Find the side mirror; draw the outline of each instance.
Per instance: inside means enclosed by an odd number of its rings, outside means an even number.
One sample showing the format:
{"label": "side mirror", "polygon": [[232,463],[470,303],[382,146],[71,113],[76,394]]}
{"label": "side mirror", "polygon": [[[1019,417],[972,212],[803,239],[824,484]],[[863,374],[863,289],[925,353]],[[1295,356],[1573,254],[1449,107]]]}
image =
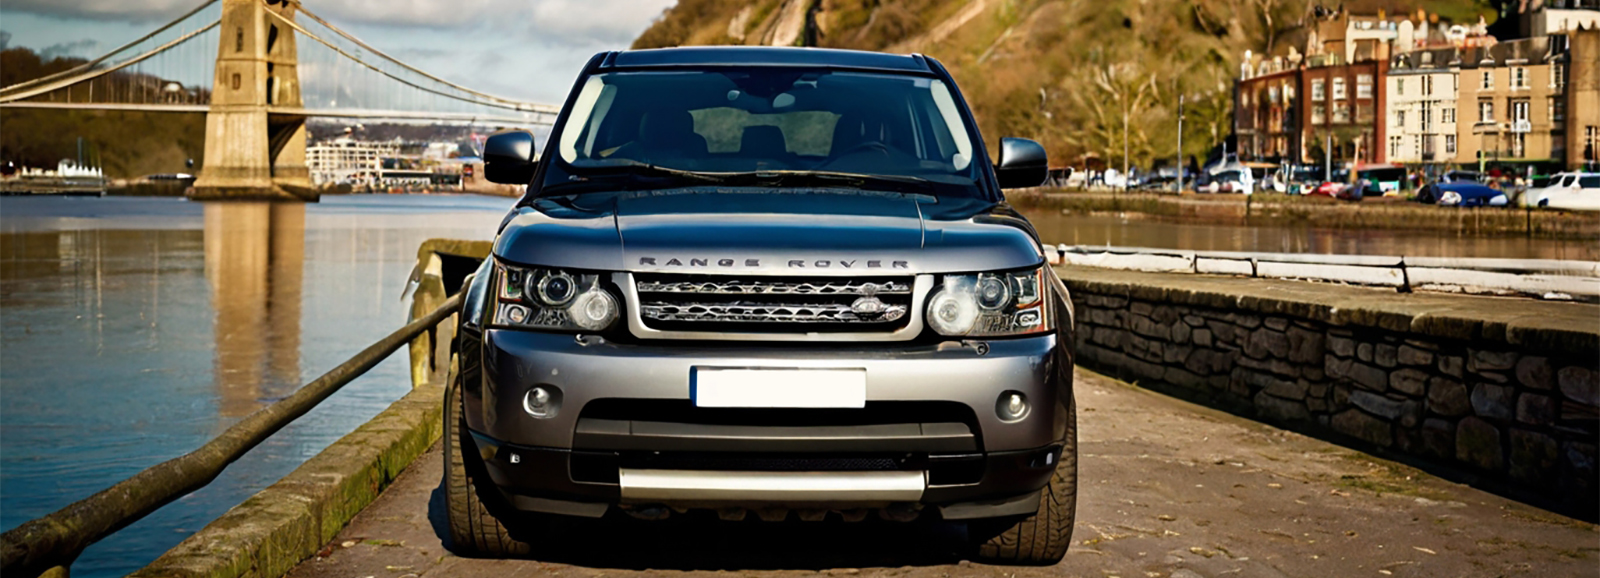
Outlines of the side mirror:
{"label": "side mirror", "polygon": [[535,148],[533,135],[526,131],[515,130],[496,133],[488,138],[482,154],[485,166],[485,179],[495,183],[503,184],[526,185],[532,180],[535,166],[533,159]]}
{"label": "side mirror", "polygon": [[1040,186],[1045,180],[1048,173],[1048,163],[1046,150],[1038,143],[1030,140],[1011,137],[1001,138],[999,160],[996,166],[996,173],[1001,189],[1026,188]]}

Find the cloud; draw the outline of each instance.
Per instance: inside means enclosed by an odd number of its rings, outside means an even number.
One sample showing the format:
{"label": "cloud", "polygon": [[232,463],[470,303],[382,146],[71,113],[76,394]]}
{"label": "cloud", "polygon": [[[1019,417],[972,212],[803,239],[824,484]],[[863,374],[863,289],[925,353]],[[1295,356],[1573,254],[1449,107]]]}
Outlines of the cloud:
{"label": "cloud", "polygon": [[[494,29],[543,36],[555,36],[569,41],[612,44],[630,41],[667,7],[675,4],[676,0],[302,0],[303,6],[341,27],[352,24],[402,27]],[[174,17],[198,5],[203,0],[5,0],[4,10],[29,13],[64,19],[159,21]]]}
{"label": "cloud", "polygon": [[447,2],[436,0],[348,0],[319,2],[312,0],[303,5],[341,28],[350,24],[434,28],[476,28],[528,37],[548,38],[589,45],[629,43],[669,6],[677,0],[456,0]]}
{"label": "cloud", "polygon": [[38,51],[41,59],[46,61],[63,57],[91,57],[98,54],[96,49],[101,45],[98,41],[91,39],[83,39],[75,42],[59,43],[44,48]]}
{"label": "cloud", "polygon": [[[676,0],[300,0],[307,9],[404,62],[463,85],[514,98],[559,103],[583,64],[597,51],[624,49]],[[57,44],[70,39],[90,37],[101,41],[100,49],[121,44],[199,5],[204,0],[0,0],[0,14],[28,30],[17,30],[13,42],[19,45],[81,51],[85,48]]]}
{"label": "cloud", "polygon": [[198,0],[5,0],[5,10],[23,12],[66,19],[123,20],[157,20],[174,17],[200,4]]}

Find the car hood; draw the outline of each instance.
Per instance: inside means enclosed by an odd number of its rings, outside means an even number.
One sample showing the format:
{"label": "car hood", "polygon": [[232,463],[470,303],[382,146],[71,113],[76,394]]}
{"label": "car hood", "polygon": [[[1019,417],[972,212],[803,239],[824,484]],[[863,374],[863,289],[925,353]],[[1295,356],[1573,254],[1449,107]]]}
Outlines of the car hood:
{"label": "car hood", "polygon": [[857,191],[774,189],[690,189],[642,192],[603,193],[541,198],[513,212],[495,245],[497,257],[521,264],[611,271],[749,274],[853,275],[957,272],[1019,268],[1041,264],[1044,258],[1028,224],[1007,207],[985,201]]}

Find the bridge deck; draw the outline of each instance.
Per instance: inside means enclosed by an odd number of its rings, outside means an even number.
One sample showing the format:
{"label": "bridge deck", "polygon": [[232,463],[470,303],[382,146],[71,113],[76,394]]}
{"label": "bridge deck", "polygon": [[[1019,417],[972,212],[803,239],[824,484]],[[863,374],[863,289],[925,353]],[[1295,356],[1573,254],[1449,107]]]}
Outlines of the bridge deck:
{"label": "bridge deck", "polygon": [[1081,370],[1077,383],[1080,408],[1080,495],[1074,545],[1061,566],[1053,568],[973,568],[953,555],[964,537],[960,526],[886,523],[738,523],[620,520],[601,527],[579,522],[562,529],[541,561],[462,559],[446,550],[439,449],[426,453],[321,553],[292,570],[290,577],[366,576],[651,575],[650,569],[686,570],[708,575],[719,570],[742,570],[741,575],[794,575],[796,570],[922,577],[957,575],[1075,576],[1465,576],[1469,575],[1594,576],[1600,556],[1600,528],[1528,506],[1344,448],[1131,387]]}

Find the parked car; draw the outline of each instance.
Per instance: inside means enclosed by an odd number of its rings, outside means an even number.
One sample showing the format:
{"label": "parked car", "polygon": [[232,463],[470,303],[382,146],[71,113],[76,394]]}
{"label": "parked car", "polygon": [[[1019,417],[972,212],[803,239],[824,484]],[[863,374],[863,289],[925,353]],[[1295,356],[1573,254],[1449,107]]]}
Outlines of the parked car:
{"label": "parked car", "polygon": [[952,76],[932,57],[834,50],[742,47],[612,51],[589,60],[537,157],[533,135],[517,130],[488,138],[483,155],[491,182],[528,185],[466,290],[445,414],[445,503],[453,547],[466,556],[526,553],[544,525],[515,523],[535,515],[600,517],[611,511],[655,520],[686,510],[714,511],[723,518],[856,518],[872,511],[901,522],[922,516],[967,522],[973,558],[993,563],[1055,564],[1069,548],[1076,498],[1076,447],[1070,301],[1026,219],[1005,203],[1001,190],[1038,186],[1046,177],[1046,150],[1034,141],[1003,137],[993,163]]}
{"label": "parked car", "polygon": [[1214,193],[1237,193],[1250,194],[1252,189],[1252,180],[1247,170],[1225,170],[1213,174],[1208,184],[1203,188],[1201,192]]}
{"label": "parked car", "polygon": [[1367,178],[1361,178],[1357,182],[1340,188],[1333,193],[1334,197],[1342,200],[1359,201],[1367,197],[1377,197],[1384,196],[1381,183]]}
{"label": "parked car", "polygon": [[1338,193],[1344,189],[1350,186],[1348,183],[1328,181],[1330,182],[1324,182],[1312,189],[1309,190],[1304,194],[1316,196],[1324,196],[1332,198],[1337,197]]}
{"label": "parked car", "polygon": [[1586,173],[1568,172],[1552,176],[1548,185],[1542,188],[1531,188],[1523,194],[1522,200],[1523,206],[1557,208],[1575,210],[1600,210],[1600,173]]}
{"label": "parked car", "polygon": [[1441,206],[1477,207],[1484,206],[1506,206],[1509,198],[1501,191],[1479,183],[1463,182],[1429,184],[1417,197],[1429,199]]}

